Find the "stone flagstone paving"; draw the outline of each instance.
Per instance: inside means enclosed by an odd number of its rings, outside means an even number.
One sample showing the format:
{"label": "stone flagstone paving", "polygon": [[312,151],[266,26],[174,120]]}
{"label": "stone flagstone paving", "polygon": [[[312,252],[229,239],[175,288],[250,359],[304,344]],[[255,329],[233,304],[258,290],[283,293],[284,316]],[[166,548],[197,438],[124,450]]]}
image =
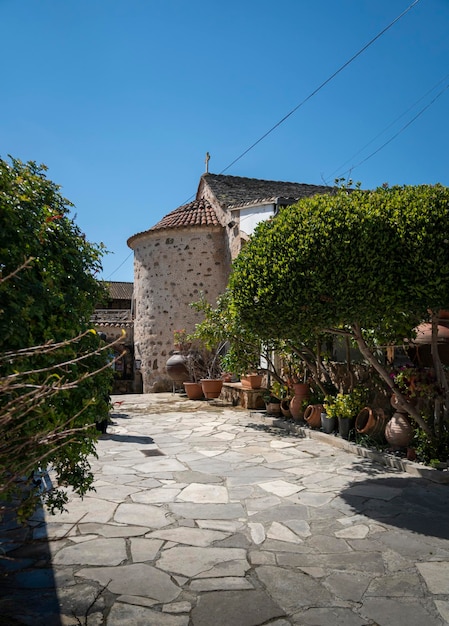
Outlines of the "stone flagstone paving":
{"label": "stone flagstone paving", "polygon": [[277,626],[442,626],[449,623],[449,487],[388,468],[313,439],[304,438],[275,427],[269,419],[247,410],[189,401],[175,394],[151,394],[143,396],[117,396],[112,425],[98,443],[99,458],[92,460],[97,489],[83,499],[72,497],[67,512],[34,520],[34,541],[29,544],[8,543],[8,528],[1,531],[2,546],[9,558],[2,570],[2,590],[0,594],[0,624],[43,626]]}

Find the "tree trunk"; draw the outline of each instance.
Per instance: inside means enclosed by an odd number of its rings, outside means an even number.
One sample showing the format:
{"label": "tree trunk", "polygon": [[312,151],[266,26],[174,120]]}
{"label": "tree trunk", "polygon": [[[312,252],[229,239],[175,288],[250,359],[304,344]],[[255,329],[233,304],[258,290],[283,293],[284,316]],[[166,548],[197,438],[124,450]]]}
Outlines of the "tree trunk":
{"label": "tree trunk", "polygon": [[381,363],[376,358],[364,340],[360,326],[357,323],[352,325],[353,336],[357,343],[359,350],[367,361],[371,364],[394,394],[396,395],[402,408],[407,411],[420,427],[429,437],[433,441],[435,438],[431,430],[421,416],[418,409],[411,403],[408,400],[395,385],[390,377],[389,373]]}
{"label": "tree trunk", "polygon": [[[440,356],[438,348],[438,327],[439,317],[437,312],[430,311],[431,315],[432,328],[431,343],[431,352],[437,384],[443,392],[442,407],[443,415],[446,416],[447,412],[449,397],[449,385]],[[436,411],[434,426],[435,434],[438,434],[441,425],[439,416]]]}

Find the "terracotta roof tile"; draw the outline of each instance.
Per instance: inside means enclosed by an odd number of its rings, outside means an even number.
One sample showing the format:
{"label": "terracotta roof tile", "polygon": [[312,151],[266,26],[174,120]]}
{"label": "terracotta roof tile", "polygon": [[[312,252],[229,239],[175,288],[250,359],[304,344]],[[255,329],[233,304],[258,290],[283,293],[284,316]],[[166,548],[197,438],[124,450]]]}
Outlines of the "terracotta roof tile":
{"label": "terracotta roof tile", "polygon": [[182,206],[171,212],[149,230],[151,231],[160,229],[175,228],[189,226],[211,226],[220,225],[215,210],[207,200],[201,198],[188,204]]}

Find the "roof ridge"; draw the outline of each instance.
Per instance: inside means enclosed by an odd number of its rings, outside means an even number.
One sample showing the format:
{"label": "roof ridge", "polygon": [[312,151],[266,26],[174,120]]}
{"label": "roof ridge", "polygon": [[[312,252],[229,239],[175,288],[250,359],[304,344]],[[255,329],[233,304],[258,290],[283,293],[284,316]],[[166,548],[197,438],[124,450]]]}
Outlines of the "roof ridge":
{"label": "roof ridge", "polygon": [[326,185],[319,185],[310,183],[306,183],[294,181],[277,180],[269,179],[231,175],[221,174],[216,174],[209,172],[202,174],[202,178],[206,178],[210,177],[227,179],[234,179],[257,182],[272,183],[278,183],[284,185],[292,185],[321,188],[332,189],[335,187],[334,186]]}
{"label": "roof ridge", "polygon": [[265,201],[272,203],[279,198],[294,199],[293,203],[304,197],[308,197],[319,193],[321,194],[333,192],[335,188],[327,186],[283,181],[276,181],[220,174],[204,173],[201,178],[202,184],[207,187],[219,203],[225,210]]}

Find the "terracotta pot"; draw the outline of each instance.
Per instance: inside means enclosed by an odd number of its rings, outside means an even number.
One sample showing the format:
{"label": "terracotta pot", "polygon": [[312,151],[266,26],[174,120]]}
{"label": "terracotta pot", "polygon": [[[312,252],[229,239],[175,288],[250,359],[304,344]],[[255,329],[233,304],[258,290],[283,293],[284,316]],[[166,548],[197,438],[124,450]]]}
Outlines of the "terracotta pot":
{"label": "terracotta pot", "polygon": [[304,414],[304,419],[311,428],[316,429],[321,428],[321,414],[324,409],[323,405],[318,404],[316,405],[310,405],[305,409]]}
{"label": "terracotta pot", "polygon": [[327,417],[327,414],[324,412],[322,412],[320,417],[321,421],[321,427],[323,431],[327,434],[332,434],[337,428],[337,420],[334,416],[332,417]]}
{"label": "terracotta pot", "polygon": [[213,399],[219,397],[222,389],[223,383],[223,379],[201,379],[201,384],[204,395],[206,399]]}
{"label": "terracotta pot", "polygon": [[294,394],[297,395],[304,397],[309,397],[310,393],[310,388],[308,383],[294,383],[293,386]]}
{"label": "terracotta pot", "polygon": [[291,399],[289,398],[283,398],[285,399],[281,400],[280,407],[281,412],[283,416],[287,418],[291,418],[292,416],[291,412],[289,407]]}
{"label": "terracotta pot", "polygon": [[281,413],[280,403],[271,402],[266,404],[266,408],[267,412],[268,413],[272,415],[280,415]]}
{"label": "terracotta pot", "polygon": [[293,386],[294,395],[290,403],[290,411],[293,419],[297,420],[301,420],[303,417],[303,402],[309,398],[310,394],[310,389],[308,383],[295,383]]}
{"label": "terracotta pot", "polygon": [[399,410],[400,406],[399,404],[399,400],[396,394],[392,394],[390,401],[391,406],[396,410]]}
{"label": "terracotta pot", "polygon": [[384,435],[386,423],[386,418],[382,409],[373,410],[371,407],[364,407],[359,413],[356,418],[355,427],[358,433],[368,435],[374,438],[382,438]]}
{"label": "terracotta pot", "polygon": [[[399,400],[396,394],[392,394],[390,401],[391,406],[396,410],[394,411],[403,412],[407,412],[402,409],[400,403],[399,405]],[[416,406],[417,402],[417,398],[407,398],[407,401],[411,404],[415,406]]]}
{"label": "terracotta pot", "polygon": [[263,377],[262,375],[254,374],[248,374],[250,375],[242,376],[241,379],[241,383],[243,388],[259,389],[261,386]]}
{"label": "terracotta pot", "polygon": [[187,394],[188,398],[192,400],[196,400],[203,399],[204,396],[201,383],[189,382],[184,382],[183,385]]}
{"label": "terracotta pot", "polygon": [[413,434],[413,429],[405,413],[396,412],[388,422],[385,428],[385,437],[388,443],[394,448],[408,447],[411,441]]}

